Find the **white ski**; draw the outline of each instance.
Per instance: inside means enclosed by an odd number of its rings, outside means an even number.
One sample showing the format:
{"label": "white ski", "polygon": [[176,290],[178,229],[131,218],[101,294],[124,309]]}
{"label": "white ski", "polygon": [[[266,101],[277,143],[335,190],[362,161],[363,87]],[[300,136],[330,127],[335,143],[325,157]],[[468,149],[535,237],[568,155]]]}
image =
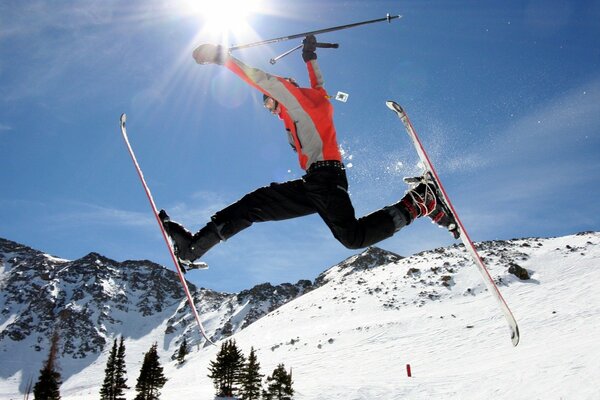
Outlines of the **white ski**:
{"label": "white ski", "polygon": [[401,120],[407,132],[413,143],[419,157],[426,171],[435,181],[439,189],[440,194],[457,223],[461,240],[470,254],[483,277],[484,282],[492,295],[498,302],[510,328],[512,342],[513,346],[517,346],[520,338],[519,329],[516,320],[503,297],[479,254],[469,236],[457,214],[426,152],[407,115],[401,106],[393,101],[387,101],[386,106],[396,113]]}
{"label": "white ski", "polygon": [[[158,211],[149,188],[146,182],[143,174],[129,141],[126,130],[126,114],[122,114],[120,118],[120,124],[121,132],[132,160],[144,189],[155,217],[159,226],[170,253],[172,259],[174,263],[188,301],[194,315],[200,331],[205,340],[214,345],[216,344],[207,336],[186,281],[178,258],[175,253],[173,245],[158,215]],[[197,268],[209,268],[205,263],[199,265],[195,264]]]}

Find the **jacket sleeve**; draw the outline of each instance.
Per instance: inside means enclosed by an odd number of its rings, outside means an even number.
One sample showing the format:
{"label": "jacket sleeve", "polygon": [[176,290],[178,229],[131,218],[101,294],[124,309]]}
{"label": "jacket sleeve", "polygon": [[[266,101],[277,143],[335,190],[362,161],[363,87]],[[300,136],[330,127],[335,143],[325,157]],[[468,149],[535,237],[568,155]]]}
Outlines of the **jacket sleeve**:
{"label": "jacket sleeve", "polygon": [[306,63],[307,67],[311,86],[314,89],[322,89],[324,81],[321,73],[320,68],[316,60],[310,60]]}
{"label": "jacket sleeve", "polygon": [[292,92],[295,87],[284,79],[280,77],[269,74],[257,68],[250,67],[234,57],[230,56],[224,65],[251,86],[257,89],[268,96],[273,98],[284,105],[288,102],[289,96],[292,96]]}

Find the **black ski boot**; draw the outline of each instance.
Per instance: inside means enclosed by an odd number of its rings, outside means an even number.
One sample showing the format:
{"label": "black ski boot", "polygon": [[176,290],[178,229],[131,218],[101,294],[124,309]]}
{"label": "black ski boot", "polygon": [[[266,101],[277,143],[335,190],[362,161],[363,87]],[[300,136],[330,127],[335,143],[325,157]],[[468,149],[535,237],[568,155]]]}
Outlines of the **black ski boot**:
{"label": "black ski boot", "polygon": [[178,256],[182,256],[182,254],[186,252],[186,250],[189,246],[192,240],[192,234],[188,230],[178,223],[170,220],[170,218],[165,210],[160,210],[159,217],[167,233],[170,237],[172,239],[174,247]]}
{"label": "black ski boot", "polygon": [[427,175],[414,178],[404,178],[407,183],[417,185],[408,191],[400,202],[395,206],[404,208],[405,214],[410,217],[410,222],[417,218],[424,216],[428,216],[436,224],[449,230],[455,239],[459,238],[460,234],[458,230],[458,226],[448,207],[446,205],[433,179],[428,179]]}
{"label": "black ski boot", "polygon": [[165,210],[160,210],[159,217],[167,233],[171,238],[174,246],[175,254],[184,273],[189,269],[207,268],[206,263],[195,263],[194,261],[204,255],[208,250],[221,241],[216,224],[211,221],[202,229],[193,235],[179,223],[171,221]]}
{"label": "black ski boot", "polygon": [[183,255],[186,254],[192,239],[192,234],[180,224],[170,220],[170,218],[165,210],[160,210],[159,214],[158,214],[162,224],[173,245],[174,252],[179,262],[180,267],[183,273],[187,272],[185,267],[182,265],[187,265],[193,260],[186,260]]}

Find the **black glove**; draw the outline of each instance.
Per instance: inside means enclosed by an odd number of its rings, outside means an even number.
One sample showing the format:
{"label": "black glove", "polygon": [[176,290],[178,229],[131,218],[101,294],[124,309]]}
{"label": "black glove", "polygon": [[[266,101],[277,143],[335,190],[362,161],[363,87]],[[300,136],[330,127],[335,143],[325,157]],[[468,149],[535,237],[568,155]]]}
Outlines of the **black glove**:
{"label": "black glove", "polygon": [[307,62],[311,60],[317,60],[316,50],[317,46],[317,41],[315,35],[307,35],[303,41],[303,49],[302,56],[304,61]]}

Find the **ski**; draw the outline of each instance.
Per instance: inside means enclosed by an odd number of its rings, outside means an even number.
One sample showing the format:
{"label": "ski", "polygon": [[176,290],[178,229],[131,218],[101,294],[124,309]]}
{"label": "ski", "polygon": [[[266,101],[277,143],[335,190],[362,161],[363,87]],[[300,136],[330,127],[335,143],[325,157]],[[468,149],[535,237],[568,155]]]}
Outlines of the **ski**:
{"label": "ski", "polygon": [[393,101],[387,101],[386,104],[391,110],[395,112],[402,122],[408,134],[425,169],[425,176],[434,181],[437,187],[439,193],[446,204],[447,208],[452,214],[458,226],[458,235],[468,251],[481,274],[486,285],[489,291],[499,304],[502,312],[509,326],[511,334],[511,339],[513,346],[517,346],[520,339],[519,329],[515,318],[498,288],[464,227],[443,186],[435,169],[406,113],[400,105]]}
{"label": "ski", "polygon": [[[177,256],[173,245],[159,217],[157,208],[154,201],[149,187],[146,182],[143,174],[129,140],[126,129],[126,114],[122,114],[120,118],[120,126],[121,132],[131,158],[150,204],[152,210],[157,221],[174,264],[188,301],[193,313],[202,336],[211,344],[216,345],[207,335],[203,325],[184,276],[183,268]],[[198,268],[208,268],[207,264],[203,263],[201,264],[194,264]]]}

